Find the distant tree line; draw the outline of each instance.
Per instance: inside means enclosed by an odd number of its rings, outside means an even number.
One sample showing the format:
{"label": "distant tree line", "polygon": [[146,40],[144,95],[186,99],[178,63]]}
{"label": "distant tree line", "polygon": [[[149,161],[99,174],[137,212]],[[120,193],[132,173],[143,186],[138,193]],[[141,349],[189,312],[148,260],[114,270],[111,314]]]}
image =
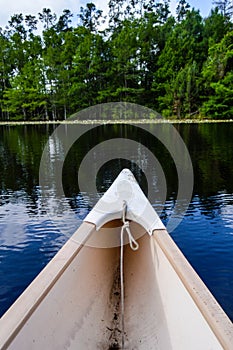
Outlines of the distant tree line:
{"label": "distant tree line", "polygon": [[[106,18],[93,2],[80,9],[78,25],[73,25],[74,15],[66,8],[59,17],[46,7],[37,16],[17,14],[13,15],[5,28],[0,28],[0,120],[50,120],[65,119],[70,115],[86,107],[105,102],[124,101],[135,103],[155,109],[166,117],[185,118],[195,117],[222,118],[233,118],[233,26],[232,19],[233,9],[231,0],[215,1],[209,16],[204,18],[184,0],[179,1],[174,17],[169,11],[169,0],[158,2],[152,0],[108,0],[109,13]],[[42,35],[37,32],[38,24],[43,24]]]}

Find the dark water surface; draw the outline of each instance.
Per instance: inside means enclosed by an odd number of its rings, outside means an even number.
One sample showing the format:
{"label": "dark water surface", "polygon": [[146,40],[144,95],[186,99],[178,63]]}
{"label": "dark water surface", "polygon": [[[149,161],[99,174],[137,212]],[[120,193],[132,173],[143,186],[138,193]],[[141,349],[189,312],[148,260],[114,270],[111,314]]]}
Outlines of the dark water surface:
{"label": "dark water surface", "polygon": [[[146,176],[137,164],[143,164],[144,168],[151,167],[152,180],[157,177],[153,171],[153,164],[148,164],[147,154],[141,144],[148,148],[156,156],[162,167],[167,183],[166,204],[161,216],[165,224],[171,215],[177,195],[178,185],[176,167],[172,158],[164,146],[148,133],[137,127],[122,125],[108,125],[97,127],[85,133],[73,146],[65,159],[62,176],[64,193],[57,198],[51,187],[49,191],[49,199],[44,201],[39,183],[39,169],[42,152],[55,127],[51,125],[0,126],[0,317],[61,247],[86,215],[91,208],[94,200],[106,190],[123,167],[130,167],[146,194],[149,187]],[[185,141],[191,157],[194,171],[194,189],[191,203],[181,223],[171,234],[175,241],[231,319],[233,320],[233,152],[233,124],[215,123],[217,124],[180,124],[175,126]],[[123,158],[104,161],[107,157],[104,148],[94,152],[94,157],[103,159],[104,165],[97,172],[96,184],[98,193],[80,192],[78,181],[79,166],[89,151],[99,143],[117,137],[135,140],[138,144],[133,155],[129,153]],[[62,158],[63,150],[59,140],[49,139],[50,162]],[[151,134],[157,125],[150,125]],[[90,175],[96,176],[90,168]],[[153,206],[157,207],[158,203],[154,202]],[[156,193],[156,182],[153,186]],[[54,209],[55,215],[50,214]],[[48,174],[50,169],[48,164]]]}

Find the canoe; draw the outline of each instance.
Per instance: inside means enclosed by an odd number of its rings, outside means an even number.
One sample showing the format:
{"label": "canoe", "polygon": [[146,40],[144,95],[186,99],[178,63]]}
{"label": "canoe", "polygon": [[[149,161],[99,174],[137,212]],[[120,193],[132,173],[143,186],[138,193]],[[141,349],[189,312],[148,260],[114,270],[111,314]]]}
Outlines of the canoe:
{"label": "canoe", "polygon": [[173,241],[129,170],[124,169],[88,215],[79,228],[0,320],[0,348],[20,350],[35,349],[91,349],[138,349],[183,350],[233,349],[233,326],[229,319]]}

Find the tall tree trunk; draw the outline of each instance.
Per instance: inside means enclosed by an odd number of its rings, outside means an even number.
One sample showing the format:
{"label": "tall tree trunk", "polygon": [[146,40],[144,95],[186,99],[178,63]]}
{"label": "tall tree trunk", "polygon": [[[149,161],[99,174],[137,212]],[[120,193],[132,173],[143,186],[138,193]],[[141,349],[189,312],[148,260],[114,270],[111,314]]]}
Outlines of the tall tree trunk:
{"label": "tall tree trunk", "polygon": [[45,120],[48,121],[49,119],[48,113],[47,104],[45,106]]}
{"label": "tall tree trunk", "polygon": [[26,121],[26,113],[25,108],[21,109],[23,110],[24,121]]}
{"label": "tall tree trunk", "polygon": [[67,111],[66,104],[64,104],[64,120],[68,119],[67,118]]}

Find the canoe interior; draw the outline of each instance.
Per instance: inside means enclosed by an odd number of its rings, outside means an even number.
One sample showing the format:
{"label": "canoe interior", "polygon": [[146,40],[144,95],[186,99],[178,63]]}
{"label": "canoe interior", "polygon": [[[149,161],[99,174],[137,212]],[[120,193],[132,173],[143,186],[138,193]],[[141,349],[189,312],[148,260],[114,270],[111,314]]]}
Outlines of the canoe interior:
{"label": "canoe interior", "polygon": [[[84,223],[80,231],[76,231],[76,237],[81,236],[87,231],[89,235],[84,245],[80,244],[74,239],[69,240],[66,244],[26,291],[1,319],[0,348],[19,349],[91,349],[121,349],[121,321],[120,304],[119,247],[107,248],[97,248],[88,246],[91,240],[92,235],[101,234],[96,232],[93,225]],[[131,223],[132,233],[136,236],[142,236],[137,240],[140,246],[138,251],[133,252],[127,244],[124,248],[125,313],[125,349],[158,349],[162,350],[177,349],[230,349],[231,334],[226,341],[222,335],[218,336],[213,330],[212,321],[206,319],[205,312],[201,311],[199,306],[185,286],[176,270],[172,265],[158,242],[157,236],[168,235],[166,231],[155,232],[153,237],[143,233],[141,226],[135,223]],[[223,316],[225,333],[232,331],[227,319]],[[116,223],[110,226],[118,236],[121,228]]]}

